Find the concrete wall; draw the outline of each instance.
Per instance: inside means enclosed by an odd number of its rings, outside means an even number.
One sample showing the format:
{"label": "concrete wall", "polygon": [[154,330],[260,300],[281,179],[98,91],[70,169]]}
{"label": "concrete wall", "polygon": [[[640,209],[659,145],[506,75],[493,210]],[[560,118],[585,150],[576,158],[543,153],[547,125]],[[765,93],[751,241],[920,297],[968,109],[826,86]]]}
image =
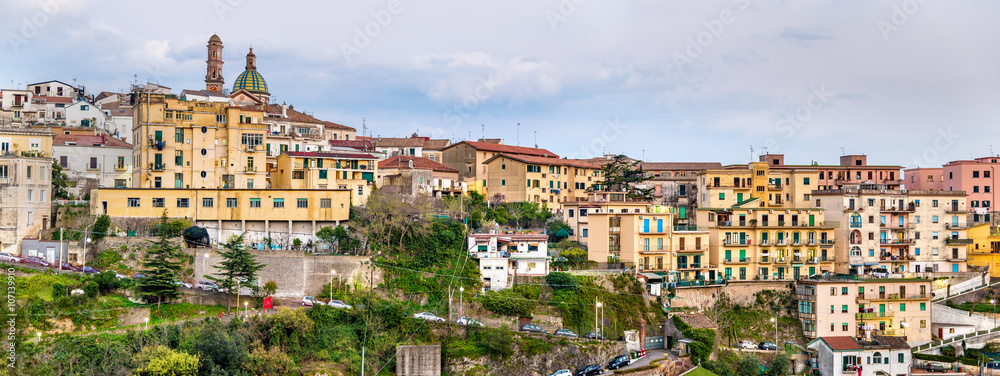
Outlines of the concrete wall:
{"label": "concrete wall", "polygon": [[673,306],[678,307],[685,307],[696,308],[703,310],[713,306],[721,293],[725,292],[734,303],[742,305],[748,305],[754,302],[754,294],[760,291],[769,290],[783,291],[788,289],[788,282],[775,282],[754,281],[750,282],[731,282],[727,285],[717,286],[682,287],[677,288],[676,296],[672,301]]}
{"label": "concrete wall", "polygon": [[439,343],[432,345],[410,346],[397,346],[396,361],[397,359],[396,372],[396,376],[437,376],[441,375],[441,347]]}
{"label": "concrete wall", "polygon": [[952,324],[965,324],[975,326],[976,330],[984,330],[993,328],[993,320],[981,315],[973,314],[971,316],[969,312],[955,309],[939,304],[932,304],[932,322]]}
{"label": "concrete wall", "polygon": [[[374,287],[382,282],[381,273],[376,271],[374,277],[371,273],[370,258],[365,256],[305,256],[299,251],[283,251],[255,250],[251,251],[265,267],[259,272],[259,280],[263,283],[273,280],[279,285],[275,297],[294,298],[321,293],[324,285],[330,283],[332,270],[337,271],[332,277],[356,288],[367,288],[370,282]],[[193,248],[185,251],[195,256],[194,275],[195,282],[205,280],[204,273],[213,274],[220,272],[215,267],[221,260],[216,250],[207,248]],[[246,289],[242,293],[249,293]]]}

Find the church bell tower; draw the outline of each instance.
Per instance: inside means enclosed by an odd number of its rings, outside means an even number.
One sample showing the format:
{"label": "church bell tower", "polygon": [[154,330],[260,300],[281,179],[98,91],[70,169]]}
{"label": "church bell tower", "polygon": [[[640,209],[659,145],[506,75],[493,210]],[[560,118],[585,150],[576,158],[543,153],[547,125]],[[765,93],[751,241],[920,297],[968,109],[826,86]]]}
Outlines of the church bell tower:
{"label": "church bell tower", "polygon": [[221,40],[218,35],[214,35],[208,40],[207,50],[208,54],[207,67],[207,72],[205,80],[206,86],[206,91],[213,92],[221,94],[224,86],[224,80],[222,70],[223,63],[222,56],[223,45]]}

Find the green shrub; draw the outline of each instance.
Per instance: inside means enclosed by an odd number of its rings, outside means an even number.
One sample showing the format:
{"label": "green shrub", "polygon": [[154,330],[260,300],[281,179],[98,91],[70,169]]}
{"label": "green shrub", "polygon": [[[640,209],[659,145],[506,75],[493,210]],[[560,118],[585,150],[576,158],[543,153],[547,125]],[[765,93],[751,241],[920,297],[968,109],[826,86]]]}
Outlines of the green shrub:
{"label": "green shrub", "polygon": [[692,361],[698,364],[707,360],[713,351],[715,344],[715,338],[716,334],[714,330],[710,329],[695,329],[681,320],[679,316],[674,316],[673,319],[674,326],[686,337],[696,342],[689,343],[690,352],[692,357]]}
{"label": "green shrub", "polygon": [[97,283],[93,281],[89,281],[84,285],[83,289],[87,296],[91,298],[93,298],[97,296],[99,292],[99,287]]}
{"label": "green shrub", "polygon": [[530,317],[532,311],[535,306],[535,301],[526,299],[518,293],[508,289],[499,292],[489,291],[485,294],[481,295],[477,298],[484,308],[489,311],[501,315],[523,317]]}
{"label": "green shrub", "polygon": [[475,345],[481,349],[485,350],[485,354],[498,355],[502,358],[506,358],[513,354],[513,337],[510,331],[502,328],[480,328],[472,333],[472,338]]}
{"label": "green shrub", "polygon": [[563,272],[550,272],[545,278],[548,285],[555,290],[560,290],[575,289],[578,287],[578,283],[573,275]]}
{"label": "green shrub", "polygon": [[57,282],[52,284],[52,299],[55,300],[61,297],[66,296],[66,291],[67,289],[65,285],[61,283]]}

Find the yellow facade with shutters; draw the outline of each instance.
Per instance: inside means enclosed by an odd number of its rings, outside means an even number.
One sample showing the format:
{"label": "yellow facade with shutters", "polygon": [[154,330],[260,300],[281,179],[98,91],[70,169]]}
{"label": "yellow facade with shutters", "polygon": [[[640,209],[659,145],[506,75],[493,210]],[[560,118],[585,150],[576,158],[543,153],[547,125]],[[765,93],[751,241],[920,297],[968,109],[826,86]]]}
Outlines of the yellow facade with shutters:
{"label": "yellow facade with shutters", "polygon": [[267,187],[266,145],[267,125],[263,123],[264,112],[257,108],[232,106],[227,103],[179,100],[175,95],[146,94],[138,98],[133,117],[133,160],[134,171],[133,188],[150,188],[259,189]]}
{"label": "yellow facade with shutters", "polygon": [[353,205],[364,205],[375,186],[375,178],[378,172],[377,165],[377,157],[366,153],[332,152],[285,152],[278,157],[275,165],[271,172],[271,184],[274,189],[345,189],[351,191]]}
{"label": "yellow facade with shutters", "polygon": [[968,266],[988,267],[992,277],[1000,277],[1000,228],[996,227],[989,223],[985,223],[980,225],[969,228],[966,232],[967,238],[972,240],[972,244],[968,244],[967,254],[969,258]]}
{"label": "yellow facade with shutters", "polygon": [[814,169],[779,170],[771,169],[766,162],[754,162],[747,165],[731,166],[724,169],[706,171],[698,176],[699,207],[707,208],[727,207],[754,198],[761,199],[768,208],[811,207],[810,196],[811,191],[818,188],[819,171]]}

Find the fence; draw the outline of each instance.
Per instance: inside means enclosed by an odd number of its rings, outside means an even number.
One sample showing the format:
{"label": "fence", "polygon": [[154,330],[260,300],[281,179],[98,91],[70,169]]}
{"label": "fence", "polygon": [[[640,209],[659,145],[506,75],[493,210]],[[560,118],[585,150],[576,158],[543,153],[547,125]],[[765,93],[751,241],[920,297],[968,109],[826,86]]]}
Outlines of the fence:
{"label": "fence", "polygon": [[929,343],[915,347],[913,351],[917,352],[929,350],[939,347],[948,345],[968,339],[992,333],[1000,332],[1000,327],[987,330],[982,330],[953,337],[946,340],[933,341]]}

